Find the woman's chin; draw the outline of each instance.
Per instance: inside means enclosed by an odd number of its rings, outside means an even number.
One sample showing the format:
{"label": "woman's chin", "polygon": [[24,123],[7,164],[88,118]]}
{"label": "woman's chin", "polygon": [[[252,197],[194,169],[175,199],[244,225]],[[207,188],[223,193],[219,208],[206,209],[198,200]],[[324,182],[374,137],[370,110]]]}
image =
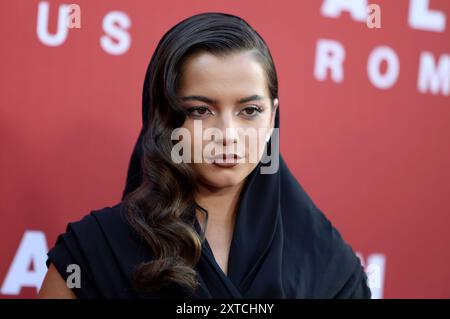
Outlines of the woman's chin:
{"label": "woman's chin", "polygon": [[215,188],[219,189],[224,188],[236,186],[240,184],[246,176],[246,175],[241,172],[232,172],[225,170],[214,171],[209,169],[207,172],[203,172],[202,177],[203,183]]}
{"label": "woman's chin", "polygon": [[197,173],[201,176],[202,183],[217,189],[231,187],[241,184],[254,168],[255,164],[250,165],[248,164],[238,164],[232,167],[223,167],[213,164],[203,164],[196,166]]}
{"label": "woman's chin", "polygon": [[221,189],[236,186],[242,182],[242,179],[238,179],[234,177],[226,176],[222,176],[222,173],[221,176],[216,175],[215,177],[209,176],[205,178],[204,179],[204,183],[214,188]]}

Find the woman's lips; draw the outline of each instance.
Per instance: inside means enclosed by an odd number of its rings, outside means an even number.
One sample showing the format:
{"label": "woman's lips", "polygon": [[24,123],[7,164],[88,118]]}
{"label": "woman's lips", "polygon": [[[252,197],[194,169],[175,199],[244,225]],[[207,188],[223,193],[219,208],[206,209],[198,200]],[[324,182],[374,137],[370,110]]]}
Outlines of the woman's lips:
{"label": "woman's lips", "polygon": [[213,162],[214,165],[222,168],[230,168],[235,166],[239,164],[237,162],[225,163]]}
{"label": "woman's lips", "polygon": [[211,159],[212,163],[217,166],[219,167],[228,168],[233,167],[239,164],[240,163],[239,159],[243,158],[242,157],[236,154],[221,154],[223,155],[218,155],[212,158]]}

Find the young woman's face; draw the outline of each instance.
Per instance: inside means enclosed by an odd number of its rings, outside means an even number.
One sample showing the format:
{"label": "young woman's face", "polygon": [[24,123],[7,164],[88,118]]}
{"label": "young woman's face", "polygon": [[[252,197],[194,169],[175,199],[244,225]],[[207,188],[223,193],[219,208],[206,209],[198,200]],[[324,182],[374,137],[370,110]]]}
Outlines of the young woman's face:
{"label": "young woman's face", "polygon": [[[199,177],[198,182],[210,187],[219,188],[235,186],[243,182],[255,167],[263,154],[267,135],[274,126],[275,112],[278,105],[278,99],[270,100],[265,72],[249,51],[243,51],[230,54],[224,57],[219,57],[207,52],[199,52],[188,57],[183,65],[179,88],[177,94],[183,101],[184,108],[189,112],[183,127],[190,131],[191,139],[191,164]],[[250,141],[251,131],[256,132],[257,142],[257,148],[251,146]],[[195,152],[201,159],[201,163],[194,163],[194,156]],[[206,135],[207,130],[221,134]],[[226,167],[223,162],[233,163]],[[194,122],[198,130],[194,133]],[[202,147],[195,147],[196,143]]]}

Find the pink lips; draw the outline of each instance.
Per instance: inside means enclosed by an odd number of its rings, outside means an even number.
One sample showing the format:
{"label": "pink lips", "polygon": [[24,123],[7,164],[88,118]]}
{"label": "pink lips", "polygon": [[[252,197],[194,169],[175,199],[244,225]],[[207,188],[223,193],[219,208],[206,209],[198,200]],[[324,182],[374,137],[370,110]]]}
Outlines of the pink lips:
{"label": "pink lips", "polygon": [[220,163],[214,162],[213,164],[216,166],[224,168],[230,168],[235,166],[239,164],[237,163]]}
{"label": "pink lips", "polygon": [[233,167],[239,164],[238,159],[240,159],[243,157],[236,154],[219,154],[210,159],[213,161],[213,164],[219,167],[228,168]]}

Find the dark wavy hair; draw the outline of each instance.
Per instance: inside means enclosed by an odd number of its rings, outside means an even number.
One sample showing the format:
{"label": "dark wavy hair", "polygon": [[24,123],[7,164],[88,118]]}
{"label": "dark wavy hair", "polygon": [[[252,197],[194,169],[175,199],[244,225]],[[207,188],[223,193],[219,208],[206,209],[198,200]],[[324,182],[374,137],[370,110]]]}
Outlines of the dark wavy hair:
{"label": "dark wavy hair", "polygon": [[[250,50],[254,53],[254,57],[262,66],[266,73],[268,88],[273,106],[273,99],[278,98],[278,82],[275,67],[267,45],[259,34],[242,18],[226,13],[210,12],[194,15],[180,22],[170,29],[160,40],[148,66],[143,91],[143,127],[136,147],[141,148],[142,156],[133,169],[140,171],[142,175],[128,176],[126,189],[122,199],[130,224],[152,249],[154,258],[137,266],[134,273],[134,284],[140,291],[155,291],[175,283],[194,292],[198,284],[195,267],[201,255],[202,244],[208,218],[208,212],[196,203],[194,197],[196,176],[191,166],[185,163],[175,164],[171,159],[171,151],[173,144],[171,137],[172,130],[182,126],[186,118],[186,114],[177,95],[181,67],[186,58],[195,52],[203,51],[222,56],[236,52]],[[200,232],[195,226],[197,209],[202,213],[206,221]]]}

